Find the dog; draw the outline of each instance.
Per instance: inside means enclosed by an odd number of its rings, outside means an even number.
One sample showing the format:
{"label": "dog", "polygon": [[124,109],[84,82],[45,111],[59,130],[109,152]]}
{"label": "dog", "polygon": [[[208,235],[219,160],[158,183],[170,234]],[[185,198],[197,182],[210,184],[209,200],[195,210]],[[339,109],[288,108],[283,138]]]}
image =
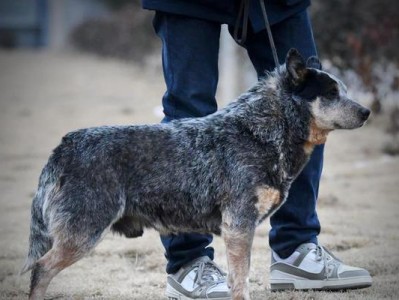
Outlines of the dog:
{"label": "dog", "polygon": [[28,258],[21,272],[31,271],[30,299],[43,299],[50,280],[62,270],[79,260],[97,245],[106,232],[110,230],[130,238],[141,236],[144,228],[154,228],[162,234],[189,232],[222,234],[226,247],[228,266],[228,281],[233,299],[250,299],[247,281],[249,272],[251,247],[256,226],[280,207],[284,202],[291,184],[307,162],[315,146],[324,143],[329,132],[335,129],[354,129],[362,126],[369,117],[369,110],[348,98],[346,86],[334,76],[321,70],[321,62],[314,56],[305,61],[297,50],[291,49],[287,54],[285,64],[268,74],[252,88],[222,110],[205,117],[178,120],[165,124],[126,126],[107,126],[83,129],[68,133],[54,150],[40,176],[38,188],[32,204]]}

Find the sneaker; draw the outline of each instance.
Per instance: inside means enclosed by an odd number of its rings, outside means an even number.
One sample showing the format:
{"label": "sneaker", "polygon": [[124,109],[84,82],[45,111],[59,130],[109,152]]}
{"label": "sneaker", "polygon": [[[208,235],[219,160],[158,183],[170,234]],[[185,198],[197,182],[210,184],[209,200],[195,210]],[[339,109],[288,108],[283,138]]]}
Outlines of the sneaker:
{"label": "sneaker", "polygon": [[372,283],[372,278],[367,270],[346,265],[338,259],[324,247],[310,243],[305,243],[298,247],[294,253],[289,257],[285,259],[281,259],[276,253],[272,252],[272,263],[270,267],[270,287],[272,291],[291,289],[302,290],[310,289],[319,290],[339,290],[361,288],[369,287]]}
{"label": "sneaker", "polygon": [[226,275],[208,256],[203,256],[182,267],[179,271],[174,274],[168,275],[167,280],[166,295],[169,300],[182,300],[191,299],[204,300],[208,299],[219,300],[231,300],[230,291],[227,284]]}

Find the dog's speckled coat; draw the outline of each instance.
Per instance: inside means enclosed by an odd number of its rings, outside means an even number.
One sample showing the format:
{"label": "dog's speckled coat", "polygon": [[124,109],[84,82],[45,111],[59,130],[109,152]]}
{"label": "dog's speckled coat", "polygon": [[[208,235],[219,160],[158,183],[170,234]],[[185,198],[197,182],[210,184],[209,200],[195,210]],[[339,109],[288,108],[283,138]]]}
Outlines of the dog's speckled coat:
{"label": "dog's speckled coat", "polygon": [[30,299],[42,299],[51,279],[60,271],[78,260],[94,247],[109,228],[128,237],[141,236],[144,227],[153,227],[162,233],[201,232],[223,233],[226,242],[229,273],[233,299],[250,299],[246,279],[248,275],[250,252],[255,226],[279,207],[285,199],[291,183],[305,165],[314,146],[324,142],[328,132],[337,128],[359,128],[368,117],[369,111],[346,97],[346,88],[339,80],[319,70],[321,66],[316,58],[310,58],[306,64],[297,51],[291,50],[287,56],[286,66],[270,74],[237,100],[221,111],[203,118],[179,120],[166,124],[135,126],[114,126],[83,129],[67,134],[51,156],[40,177],[38,190],[32,204],[32,217],[29,255],[23,271],[32,270]]}

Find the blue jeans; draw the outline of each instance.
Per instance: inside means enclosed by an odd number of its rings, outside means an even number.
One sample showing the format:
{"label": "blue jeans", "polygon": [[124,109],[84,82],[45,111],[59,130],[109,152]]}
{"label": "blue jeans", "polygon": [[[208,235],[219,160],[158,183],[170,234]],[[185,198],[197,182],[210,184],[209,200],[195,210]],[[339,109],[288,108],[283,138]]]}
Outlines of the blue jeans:
{"label": "blue jeans", "polygon": [[[221,25],[215,22],[175,15],[157,12],[154,21],[154,27],[163,44],[162,53],[164,75],[167,88],[162,100],[165,116],[163,123],[174,119],[188,117],[201,117],[215,112],[217,108],[215,96],[218,79],[218,65],[219,41]],[[283,258],[287,257],[301,244],[307,242],[317,242],[317,236],[320,231],[320,224],[315,210],[323,159],[323,146],[317,146],[311,157],[310,161],[291,187],[287,201],[271,218],[272,228],[269,235],[269,242],[272,249]],[[298,49],[305,58],[316,54],[316,50],[310,23],[307,12],[303,11],[279,23],[272,26],[273,34],[280,62],[283,63],[288,50],[293,47]],[[184,264],[200,256],[208,255],[213,260],[214,250],[209,245],[212,241],[212,235],[192,233],[175,235],[162,236],[161,239],[166,251],[165,255],[168,260],[166,273],[174,273]],[[244,46],[259,77],[264,75],[265,70],[270,70],[274,68],[274,63],[266,32],[255,33],[249,28],[247,40]]]}

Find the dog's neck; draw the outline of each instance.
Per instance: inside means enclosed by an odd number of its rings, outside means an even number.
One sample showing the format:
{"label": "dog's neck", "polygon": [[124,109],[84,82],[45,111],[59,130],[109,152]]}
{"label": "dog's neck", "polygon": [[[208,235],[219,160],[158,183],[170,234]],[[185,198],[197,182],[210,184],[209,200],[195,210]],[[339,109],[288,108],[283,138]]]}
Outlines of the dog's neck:
{"label": "dog's neck", "polygon": [[304,145],[305,153],[310,154],[316,145],[320,145],[325,143],[327,138],[328,133],[332,130],[330,130],[322,129],[318,127],[314,119],[312,117],[310,120],[309,132],[307,140],[305,140]]}

